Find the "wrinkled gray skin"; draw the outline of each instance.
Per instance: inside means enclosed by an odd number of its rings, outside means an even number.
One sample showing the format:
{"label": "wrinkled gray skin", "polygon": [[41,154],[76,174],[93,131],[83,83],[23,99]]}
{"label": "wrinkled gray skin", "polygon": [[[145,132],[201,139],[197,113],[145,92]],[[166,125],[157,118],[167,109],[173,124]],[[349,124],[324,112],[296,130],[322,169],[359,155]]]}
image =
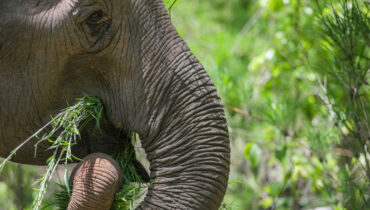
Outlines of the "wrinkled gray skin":
{"label": "wrinkled gray skin", "polygon": [[[112,153],[117,150],[117,143],[112,139],[120,133],[122,141],[127,141],[126,133],[135,132],[139,134],[150,164],[150,179],[156,181],[150,187],[147,196],[137,209],[217,209],[223,199],[227,185],[229,170],[229,140],[223,108],[212,82],[203,68],[173,27],[162,0],[0,0],[0,156],[5,157],[19,144],[50,120],[51,116],[85,93],[101,99],[106,111],[102,135],[92,134],[87,128],[83,133],[81,143],[74,148],[74,154],[82,157],[94,152]],[[13,161],[30,164],[44,164],[50,153],[44,150],[48,145],[40,145],[37,157],[33,157],[35,140],[18,152]]]}

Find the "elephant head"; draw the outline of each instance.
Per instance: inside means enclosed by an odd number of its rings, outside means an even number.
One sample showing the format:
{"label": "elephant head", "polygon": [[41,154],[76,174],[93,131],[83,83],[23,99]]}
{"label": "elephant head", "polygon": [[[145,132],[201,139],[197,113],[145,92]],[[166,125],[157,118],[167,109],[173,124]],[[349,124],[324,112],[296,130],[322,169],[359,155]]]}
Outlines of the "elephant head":
{"label": "elephant head", "polygon": [[[133,132],[138,133],[150,164],[150,180],[154,181],[139,209],[217,209],[223,198],[227,187],[230,159],[229,139],[223,108],[212,81],[202,66],[189,49],[172,24],[168,13],[162,0],[1,0],[0,5],[0,156],[4,157],[25,139],[50,120],[50,116],[56,113],[76,98],[86,94],[100,98],[106,108],[102,135],[92,134],[87,127],[84,131],[80,143],[73,148],[73,153],[82,157],[95,152],[109,153],[118,149],[114,137],[120,136],[120,141],[128,141],[127,134]],[[46,143],[40,146],[37,156],[33,157],[34,149],[32,142],[23,147],[12,160],[29,164],[44,164],[49,154]],[[99,174],[95,178],[99,180]]]}

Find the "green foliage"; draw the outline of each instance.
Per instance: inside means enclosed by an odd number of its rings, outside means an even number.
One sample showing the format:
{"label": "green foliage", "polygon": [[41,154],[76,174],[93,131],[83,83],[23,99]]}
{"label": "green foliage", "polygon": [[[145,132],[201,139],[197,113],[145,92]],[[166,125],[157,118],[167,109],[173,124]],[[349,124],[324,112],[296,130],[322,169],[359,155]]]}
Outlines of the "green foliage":
{"label": "green foliage", "polygon": [[140,184],[134,183],[129,183],[124,185],[123,185],[119,192],[115,194],[115,199],[113,204],[111,210],[134,210],[135,208],[135,200],[143,196],[142,192],[143,188]]}
{"label": "green foliage", "polygon": [[79,129],[83,128],[91,120],[95,119],[97,128],[99,128],[99,124],[103,111],[103,106],[100,99],[92,97],[86,96],[77,100],[76,104],[65,109],[52,120],[52,130],[41,138],[35,146],[35,154],[37,154],[37,145],[42,142],[47,141],[51,143],[50,150],[54,150],[53,154],[47,161],[47,166],[44,175],[38,180],[39,184],[39,189],[32,206],[33,209],[39,209],[41,205],[49,183],[58,165],[64,160],[65,165],[74,159],[80,160],[78,158],[72,155],[71,148],[78,143],[76,142],[80,137]]}
{"label": "green foliage", "polygon": [[71,190],[73,186],[69,185],[68,181],[67,183],[64,183],[64,185],[61,184],[57,186],[61,189],[54,194],[54,202],[51,204],[56,206],[55,207],[60,210],[64,210],[68,208],[68,205],[70,201],[71,195],[71,193],[70,188]]}
{"label": "green foliage", "polygon": [[[342,136],[336,148],[342,155],[339,161],[341,167],[339,181],[338,192],[342,193],[343,204],[348,209],[365,209],[369,204],[370,166],[369,162],[370,132],[368,115],[370,108],[369,98],[370,98],[369,84],[370,48],[370,24],[369,9],[368,5],[357,1],[342,0],[338,6],[338,10],[334,10],[335,4],[332,8],[332,12],[327,14],[324,9],[320,11],[321,30],[326,42],[326,50],[330,52],[330,56],[327,61],[328,65],[323,68],[315,68],[320,80],[325,80],[330,81],[331,89],[328,85],[320,83],[321,91],[319,96],[325,101],[328,108],[332,113],[335,119],[335,126]],[[342,94],[337,94],[339,89]]]}
{"label": "green foliage", "polygon": [[[136,170],[135,166],[133,165],[132,158],[135,154],[135,151],[130,150],[129,147],[125,147],[122,151],[112,156],[117,162],[122,170],[123,180],[124,178],[124,183],[119,192],[116,193],[114,202],[111,210],[131,210],[135,209],[135,201],[143,196],[143,190],[147,188],[151,184],[144,184]],[[136,136],[134,133],[133,137],[134,141]]]}
{"label": "green foliage", "polygon": [[[173,22],[192,50],[204,65],[213,80],[226,107],[232,146],[232,155],[231,180],[225,200],[225,204],[233,209],[301,209],[330,206],[336,209],[362,209],[364,203],[369,202],[369,184],[367,164],[369,157],[368,144],[369,76],[369,13],[368,4],[363,1],[336,0],[328,1],[292,0],[234,0],[228,1],[216,0],[210,1],[189,0],[177,2],[171,12]],[[350,164],[345,164],[345,158],[349,153]],[[358,137],[362,134],[363,140]]]}

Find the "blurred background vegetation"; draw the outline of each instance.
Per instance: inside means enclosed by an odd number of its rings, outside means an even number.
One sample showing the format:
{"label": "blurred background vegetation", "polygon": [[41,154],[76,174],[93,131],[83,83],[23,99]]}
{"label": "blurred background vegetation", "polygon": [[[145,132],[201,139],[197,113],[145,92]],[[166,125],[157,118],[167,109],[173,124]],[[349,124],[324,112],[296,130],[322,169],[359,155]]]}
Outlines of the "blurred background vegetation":
{"label": "blurred background vegetation", "polygon": [[[370,108],[369,97],[370,22],[369,3],[364,0],[227,0],[179,0],[171,7],[173,0],[165,0],[166,5],[171,8],[171,17],[180,34],[203,64],[215,83],[226,109],[231,139],[232,157],[229,186],[222,209],[311,209],[326,207],[325,209],[368,209],[370,205],[370,181],[369,150],[370,146],[369,113]],[[40,169],[10,163],[0,175],[0,209],[21,209],[32,204],[32,184],[40,175]]]}

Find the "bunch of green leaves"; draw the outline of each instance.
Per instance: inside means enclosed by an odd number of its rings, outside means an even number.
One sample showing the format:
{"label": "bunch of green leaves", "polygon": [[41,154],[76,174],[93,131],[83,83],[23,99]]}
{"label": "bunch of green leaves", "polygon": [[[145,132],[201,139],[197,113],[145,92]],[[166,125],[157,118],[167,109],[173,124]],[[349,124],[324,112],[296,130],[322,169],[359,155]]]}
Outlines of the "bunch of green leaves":
{"label": "bunch of green leaves", "polygon": [[133,210],[136,208],[135,203],[138,199],[142,198],[144,194],[144,190],[151,184],[143,184],[136,182],[130,182],[125,184],[121,187],[120,191],[116,193],[114,202],[113,203],[111,210]]}
{"label": "bunch of green leaves", "polygon": [[52,130],[46,135],[45,135],[39,140],[35,146],[35,156],[37,152],[37,145],[42,142],[48,141],[52,145],[48,148],[54,151],[51,157],[47,161],[46,171],[43,176],[43,177],[38,180],[39,184],[38,192],[32,206],[34,209],[39,209],[41,205],[47,189],[48,184],[59,163],[63,162],[66,164],[74,159],[80,160],[78,158],[72,155],[71,147],[78,143],[76,142],[80,138],[80,134],[79,130],[92,120],[95,119],[97,128],[99,128],[99,124],[103,111],[103,106],[99,98],[86,96],[77,100],[76,104],[65,109],[52,120]]}
{"label": "bunch of green leaves", "polygon": [[[111,209],[114,210],[132,210],[136,207],[134,202],[138,199],[142,197],[143,190],[148,187],[148,184],[143,184],[140,176],[137,172],[135,167],[132,161],[135,154],[134,150],[131,150],[130,147],[125,147],[122,151],[112,156],[117,162],[121,168],[123,177],[124,184],[121,188],[119,192],[116,193],[115,199],[113,205]],[[133,138],[134,142],[136,136],[134,133]]]}
{"label": "bunch of green leaves", "polygon": [[86,96],[85,97],[78,99],[76,103],[63,110],[44,126],[15,149],[11,153],[3,162],[0,166],[0,170],[3,168],[7,161],[11,159],[21,147],[47,129],[52,128],[47,134],[43,135],[35,145],[35,155],[37,155],[37,146],[41,143],[48,142],[50,145],[48,149],[53,151],[52,155],[48,158],[47,163],[46,170],[42,177],[35,183],[39,185],[36,196],[32,205],[32,209],[39,209],[41,205],[49,183],[58,165],[62,162],[66,164],[74,159],[79,159],[72,155],[71,149],[73,145],[77,144],[77,140],[80,138],[80,134],[79,130],[92,120],[96,119],[96,127],[99,128],[99,124],[103,111],[103,106],[100,99],[94,97]]}

